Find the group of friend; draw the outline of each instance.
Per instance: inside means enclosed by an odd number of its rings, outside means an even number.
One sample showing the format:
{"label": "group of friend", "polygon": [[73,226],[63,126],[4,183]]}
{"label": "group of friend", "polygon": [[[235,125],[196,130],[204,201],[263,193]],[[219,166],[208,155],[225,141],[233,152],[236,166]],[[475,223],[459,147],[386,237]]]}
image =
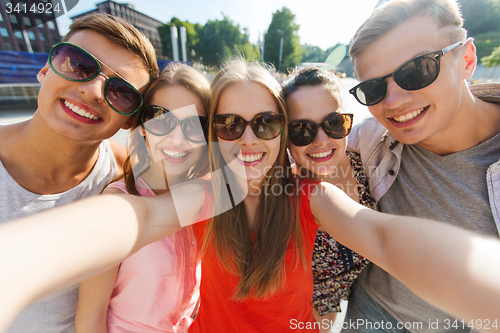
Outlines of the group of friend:
{"label": "group of friend", "polygon": [[[353,127],[353,115],[344,110],[338,78],[315,66],[299,70],[280,85],[263,66],[237,59],[226,63],[211,82],[188,65],[173,62],[159,73],[152,44],[132,26],[110,15],[94,14],[74,22],[64,40],[51,49],[48,61],[37,76],[41,85],[36,113],[29,121],[0,127],[0,266],[0,328],[10,332],[244,332],[330,331],[342,299],[349,299],[343,332],[464,332],[499,329],[500,287],[499,235],[500,137],[500,85],[468,86],[477,63],[473,39],[467,39],[458,5],[454,0],[392,0],[375,10],[354,35],[349,51],[359,84],[350,90],[358,102],[369,107],[372,117]],[[128,150],[108,139],[121,128],[130,129]]]}

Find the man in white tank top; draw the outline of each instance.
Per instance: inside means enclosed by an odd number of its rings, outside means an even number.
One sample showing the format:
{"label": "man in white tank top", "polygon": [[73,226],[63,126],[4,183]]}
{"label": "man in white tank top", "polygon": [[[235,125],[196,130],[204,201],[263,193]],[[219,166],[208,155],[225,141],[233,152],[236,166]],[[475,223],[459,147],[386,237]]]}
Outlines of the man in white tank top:
{"label": "man in white tank top", "polygon": [[[110,181],[122,173],[122,166],[126,156],[126,148],[108,139],[121,128],[128,129],[131,117],[140,107],[144,93],[152,80],[159,75],[153,47],[149,41],[132,26],[117,18],[102,14],[94,14],[74,22],[63,42],[54,46],[50,54],[48,63],[42,68],[37,76],[41,86],[38,98],[38,107],[32,119],[24,122],[0,127],[0,219],[1,223],[75,201],[93,195],[99,194]],[[76,285],[60,292],[52,294],[25,309],[15,320],[7,332],[36,332],[59,333],[74,332],[74,321],[78,296],[78,286]]]}

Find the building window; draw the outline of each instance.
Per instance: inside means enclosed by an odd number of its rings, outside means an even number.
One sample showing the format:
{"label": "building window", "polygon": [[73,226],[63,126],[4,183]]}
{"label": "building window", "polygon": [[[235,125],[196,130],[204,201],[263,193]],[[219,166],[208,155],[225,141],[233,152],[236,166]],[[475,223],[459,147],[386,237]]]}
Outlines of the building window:
{"label": "building window", "polygon": [[23,35],[22,35],[21,31],[17,30],[14,30],[14,34],[16,38],[21,39],[23,39]]}
{"label": "building window", "polygon": [[29,39],[34,41],[35,39],[36,41],[36,37],[34,33],[35,32],[29,31],[28,32]]}
{"label": "building window", "polygon": [[39,32],[39,36],[41,41],[45,41],[45,38],[42,32]]}
{"label": "building window", "polygon": [[0,35],[3,37],[9,37],[9,36],[8,32],[6,28],[0,27]]}
{"label": "building window", "polygon": [[30,18],[25,16],[23,18],[23,22],[25,26],[30,26],[32,25],[31,22]]}
{"label": "building window", "polygon": [[12,44],[9,42],[5,42],[4,45],[5,49],[9,51],[10,51],[14,50]]}
{"label": "building window", "polygon": [[17,24],[18,22],[17,17],[15,15],[11,14],[10,13],[9,18],[10,22],[13,24]]}
{"label": "building window", "polygon": [[41,27],[43,26],[43,21],[41,19],[37,18],[35,18],[35,25]]}
{"label": "building window", "polygon": [[47,24],[49,28],[49,29],[54,30],[55,30],[55,26],[53,22],[52,21],[48,21]]}
{"label": "building window", "polygon": [[2,14],[0,12],[0,22],[3,22],[4,21],[3,18]]}

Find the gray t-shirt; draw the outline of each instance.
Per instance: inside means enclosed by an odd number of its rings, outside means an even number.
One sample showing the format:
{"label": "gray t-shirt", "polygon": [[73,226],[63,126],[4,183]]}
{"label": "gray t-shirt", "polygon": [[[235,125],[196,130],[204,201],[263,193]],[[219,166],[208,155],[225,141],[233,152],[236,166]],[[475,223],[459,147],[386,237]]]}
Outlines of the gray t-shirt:
{"label": "gray t-shirt", "polygon": [[[36,213],[52,208],[64,205],[83,198],[99,194],[106,185],[117,176],[117,168],[113,153],[108,142],[103,140],[99,148],[99,157],[90,174],[79,184],[66,192],[50,195],[42,195],[30,192],[19,185],[8,173],[0,160],[0,223]],[[7,331],[9,333],[70,333],[75,331],[74,322],[78,297],[78,284],[63,290],[49,295],[27,307],[14,321]],[[33,279],[38,278],[33,275]]]}
{"label": "gray t-shirt", "polygon": [[[440,156],[415,145],[405,145],[402,153],[400,170],[394,183],[385,195],[380,200],[377,209],[383,212],[399,215],[414,216],[447,222],[482,234],[498,237],[498,233],[490,207],[486,179],[486,172],[489,166],[500,159],[500,133],[492,138],[478,145],[466,150],[444,156]],[[432,306],[417,296],[396,279],[375,265],[369,264],[358,278],[360,283],[369,295],[397,320],[408,323],[421,322],[423,329],[415,332],[470,332],[468,327],[462,328],[450,327],[447,331],[448,323],[454,324],[455,319]],[[435,323],[437,319],[440,329],[429,329],[429,322]]]}

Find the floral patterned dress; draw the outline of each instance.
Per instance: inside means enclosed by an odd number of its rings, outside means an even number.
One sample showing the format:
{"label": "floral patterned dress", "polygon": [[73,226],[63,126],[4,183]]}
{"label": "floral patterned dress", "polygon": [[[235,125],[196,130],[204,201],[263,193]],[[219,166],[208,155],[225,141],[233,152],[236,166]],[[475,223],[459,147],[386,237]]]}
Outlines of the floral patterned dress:
{"label": "floral patterned dress", "polygon": [[[313,305],[320,315],[322,316],[330,312],[341,312],[340,303],[341,299],[347,299],[349,295],[351,286],[368,262],[368,260],[339,243],[328,234],[320,231],[318,231],[314,246],[312,265],[314,284]],[[368,186],[368,180],[362,165],[360,155],[352,152],[346,152],[351,164],[356,179],[358,192],[360,199],[360,204],[372,208],[373,201]]]}

